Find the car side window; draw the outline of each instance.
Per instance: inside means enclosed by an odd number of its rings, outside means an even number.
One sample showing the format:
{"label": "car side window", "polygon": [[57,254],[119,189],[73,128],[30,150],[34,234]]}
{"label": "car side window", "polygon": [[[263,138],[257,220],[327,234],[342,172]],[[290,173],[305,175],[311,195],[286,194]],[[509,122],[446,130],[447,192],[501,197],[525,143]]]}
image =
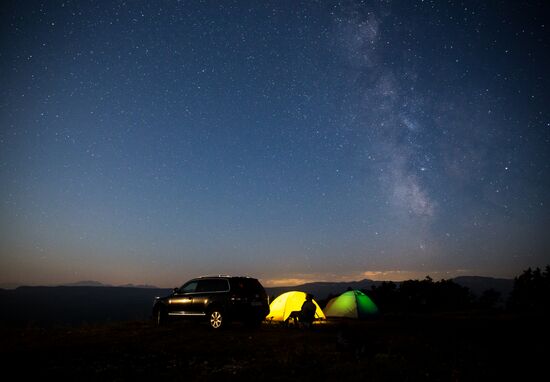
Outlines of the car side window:
{"label": "car side window", "polygon": [[221,280],[212,280],[212,284],[211,287],[213,292],[227,292],[229,289],[229,284],[227,280],[219,279]]}
{"label": "car side window", "polygon": [[205,280],[200,280],[196,290],[198,292],[224,292],[229,290],[228,284],[227,280],[221,279],[207,279]]}
{"label": "car side window", "polygon": [[180,288],[180,293],[186,293],[195,292],[197,288],[198,283],[197,281],[193,281],[186,284]]}
{"label": "car side window", "polygon": [[209,286],[210,280],[200,280],[198,283],[196,291],[199,292],[206,292],[210,291],[209,288]]}
{"label": "car side window", "polygon": [[220,280],[213,280],[214,282],[212,286],[212,287],[214,291],[225,292],[229,290],[229,284],[227,280],[223,279],[218,279]]}

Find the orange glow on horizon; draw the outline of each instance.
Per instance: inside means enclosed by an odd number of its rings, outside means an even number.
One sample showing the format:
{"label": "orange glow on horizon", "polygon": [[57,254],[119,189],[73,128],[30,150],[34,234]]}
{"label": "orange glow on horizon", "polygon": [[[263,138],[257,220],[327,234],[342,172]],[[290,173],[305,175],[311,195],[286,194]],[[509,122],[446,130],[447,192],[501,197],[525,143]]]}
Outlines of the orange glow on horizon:
{"label": "orange glow on horizon", "polygon": [[448,271],[420,271],[398,270],[367,271],[356,273],[340,275],[330,274],[303,274],[291,275],[287,277],[275,278],[264,278],[260,280],[265,287],[279,287],[294,286],[308,283],[319,282],[349,282],[360,281],[365,279],[369,279],[375,281],[393,281],[397,282],[406,280],[423,279],[428,275],[435,280],[444,279],[448,279],[463,275],[469,275],[472,270],[462,269]]}

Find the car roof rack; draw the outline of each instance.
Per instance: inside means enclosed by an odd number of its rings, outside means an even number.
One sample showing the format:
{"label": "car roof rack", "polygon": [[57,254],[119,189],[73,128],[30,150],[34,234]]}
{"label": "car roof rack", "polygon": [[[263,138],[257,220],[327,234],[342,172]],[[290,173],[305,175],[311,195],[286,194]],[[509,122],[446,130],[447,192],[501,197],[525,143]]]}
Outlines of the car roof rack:
{"label": "car roof rack", "polygon": [[252,278],[249,276],[233,276],[226,274],[219,274],[215,275],[205,275],[197,277],[196,278],[196,279],[205,278],[224,277],[229,278]]}
{"label": "car roof rack", "polygon": [[204,278],[221,277],[233,277],[229,275],[218,274],[216,275],[205,275],[197,277],[198,278]]}

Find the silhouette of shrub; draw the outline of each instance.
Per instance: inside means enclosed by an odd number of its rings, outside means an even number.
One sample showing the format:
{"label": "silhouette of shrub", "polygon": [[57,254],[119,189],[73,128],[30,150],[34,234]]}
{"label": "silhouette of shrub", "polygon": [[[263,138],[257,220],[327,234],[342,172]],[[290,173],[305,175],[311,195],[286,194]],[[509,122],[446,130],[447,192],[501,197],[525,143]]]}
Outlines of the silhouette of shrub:
{"label": "silhouette of shrub", "polygon": [[432,278],[428,276],[423,280],[409,280],[401,282],[399,286],[392,282],[385,282],[377,287],[373,287],[369,293],[377,304],[380,310],[387,313],[422,313],[438,311],[452,311],[468,309],[472,306],[473,301],[473,297],[468,288],[459,285],[451,280],[442,280],[438,282],[434,282]]}
{"label": "silhouette of shrub", "polygon": [[544,272],[537,268],[533,270],[530,267],[520,275],[514,279],[514,286],[508,302],[508,307],[512,310],[517,312],[550,313],[550,298],[548,297],[550,292],[550,265],[546,265]]}

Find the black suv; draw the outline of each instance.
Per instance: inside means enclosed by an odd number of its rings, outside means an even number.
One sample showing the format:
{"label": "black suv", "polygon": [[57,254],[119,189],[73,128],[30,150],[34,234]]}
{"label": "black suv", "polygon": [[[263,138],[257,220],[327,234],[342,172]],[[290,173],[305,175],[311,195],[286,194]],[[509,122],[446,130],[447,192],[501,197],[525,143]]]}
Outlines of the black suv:
{"label": "black suv", "polygon": [[270,311],[266,291],[257,279],[246,277],[216,276],[208,276],[190,280],[179,288],[175,288],[171,295],[155,299],[153,314],[156,324],[160,325],[164,323],[170,318],[187,318],[206,319],[212,328],[217,329],[221,328],[229,322],[234,320],[241,321],[251,326],[258,326]]}

